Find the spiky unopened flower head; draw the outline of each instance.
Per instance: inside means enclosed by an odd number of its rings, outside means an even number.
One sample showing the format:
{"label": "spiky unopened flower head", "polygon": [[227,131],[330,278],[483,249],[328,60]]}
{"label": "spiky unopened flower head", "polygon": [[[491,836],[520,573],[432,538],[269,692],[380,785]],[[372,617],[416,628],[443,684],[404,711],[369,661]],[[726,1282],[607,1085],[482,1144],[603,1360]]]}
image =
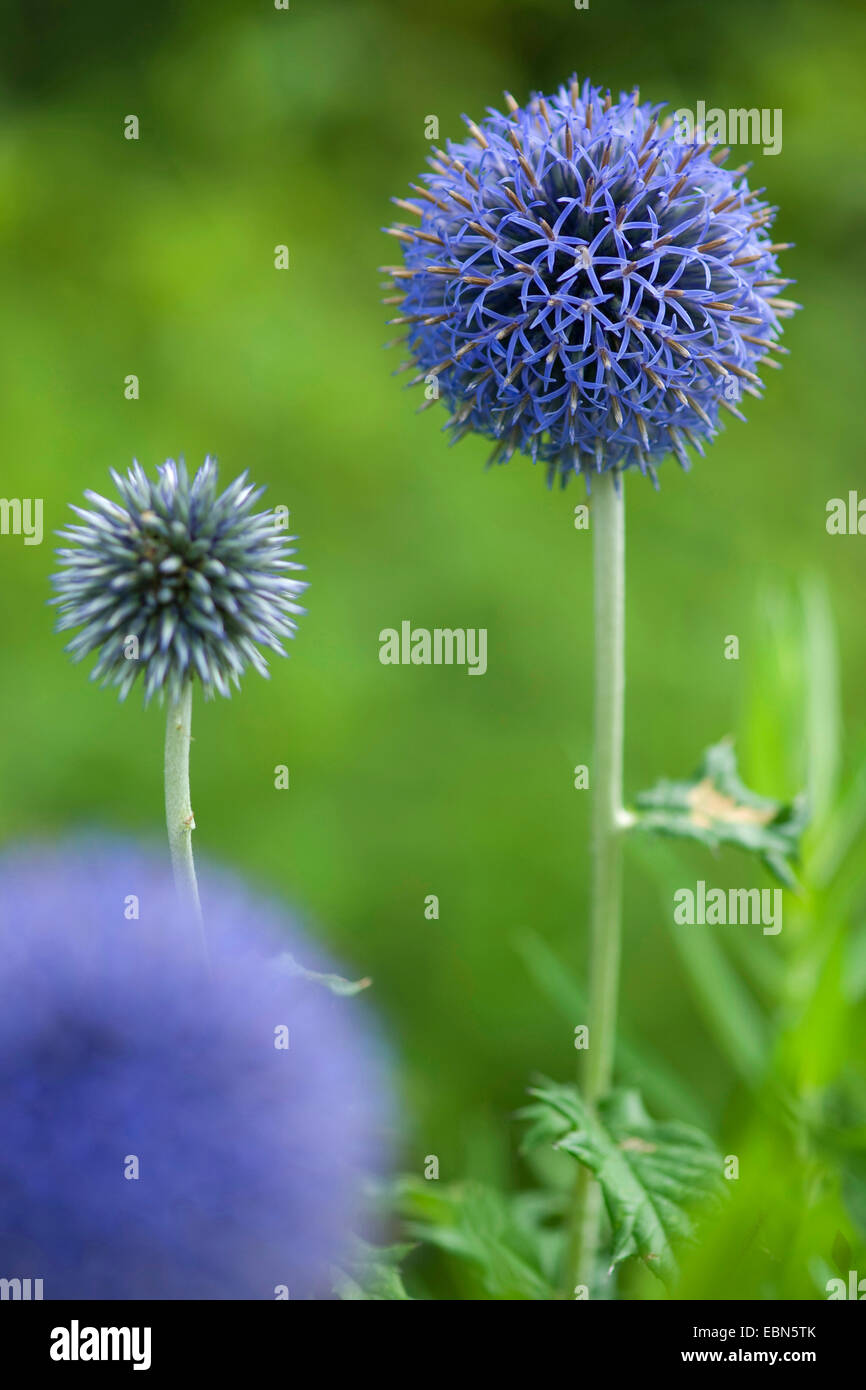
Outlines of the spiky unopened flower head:
{"label": "spiky unopened flower head", "polygon": [[210,968],[206,972],[163,859],[117,842],[92,842],[81,847],[8,849],[0,858],[0,1270],[4,1277],[40,1278],[45,1299],[274,1299],[283,1285],[292,1300],[329,1296],[329,1264],[340,1260],[355,1222],[363,1179],[381,1168],[390,1116],[382,1051],[361,1001],[338,998],[320,984],[279,967],[286,950],[307,966],[327,970],[284,910],[250,892],[232,876],[205,868],[201,883],[208,926]]}
{"label": "spiky unopened flower head", "polygon": [[618,100],[574,79],[551,97],[536,96],[522,109],[508,96],[508,115],[491,110],[479,126],[468,121],[469,139],[433,153],[431,168],[407,200],[394,200],[418,221],[389,229],[403,244],[405,266],[390,268],[400,306],[393,323],[405,324],[416,384],[426,383],[430,403],[440,395],[448,405],[455,439],[472,430],[497,440],[491,462],[506,462],[517,450],[547,464],[548,480],[636,466],[655,480],[656,464],[671,451],[688,467],[687,443],[698,449],[715,435],[720,405],[739,417],[739,393],[760,394],[759,364],[776,350],[781,318],[798,307],[781,298],[776,251],[767,232],[775,212],[746,182],[743,169],[724,168],[727,154],[633,95]]}
{"label": "spiky unopened flower head", "polygon": [[145,702],[157,694],[177,700],[186,681],[199,680],[206,696],[229,694],[248,664],[266,676],[269,668],[259,646],[286,655],[283,641],[296,633],[294,616],[304,611],[295,600],[306,585],[290,575],[304,567],[291,560],[294,552],[274,510],[255,511],[264,490],[248,483],[246,471],[220,494],[216,461],[208,457],[191,479],[183,462],[166,461],[152,481],[136,461],[124,477],[110,470],[120,503],[87,490],[88,509],[72,508],[81,520],[58,534],[74,546],[58,550],[60,572],[53,577],[59,614],[57,630],[81,628],[66,647],[76,661],[96,652],[99,656],[90,678],[118,688],[122,700],[143,673]]}

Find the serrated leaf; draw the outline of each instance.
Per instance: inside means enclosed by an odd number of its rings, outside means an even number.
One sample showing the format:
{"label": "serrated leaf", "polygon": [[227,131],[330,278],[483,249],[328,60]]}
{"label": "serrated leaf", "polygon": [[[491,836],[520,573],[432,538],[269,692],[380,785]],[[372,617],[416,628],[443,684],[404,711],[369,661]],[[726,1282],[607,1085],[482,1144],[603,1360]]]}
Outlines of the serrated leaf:
{"label": "serrated leaf", "polygon": [[729,739],[707,748],[699,767],[692,778],[681,781],[662,779],[651,789],[635,797],[637,827],[663,834],[692,839],[713,848],[728,844],[759,855],[770,871],[789,887],[796,888],[796,879],[790,864],[798,859],[800,838],[807,823],[805,800],[802,796],[791,803],[782,803],[751,791],[740,779],[734,747]]}
{"label": "serrated leaf", "polygon": [[557,1297],[551,1274],[560,1256],[559,1237],[555,1237],[556,1249],[551,1249],[549,1216],[559,1212],[560,1200],[556,1195],[540,1194],[507,1195],[477,1182],[454,1183],[444,1187],[435,1182],[405,1177],[396,1188],[397,1207],[407,1223],[407,1233],[473,1265],[485,1295],[492,1300],[546,1301]]}
{"label": "serrated leaf", "polygon": [[586,1105],[575,1087],[546,1083],[530,1091],[536,1102],[523,1113],[533,1122],[526,1143],[551,1142],[591,1170],[599,1182],[612,1229],[613,1244],[611,1269],[630,1256],[639,1256],[660,1279],[668,1284],[677,1276],[676,1245],[695,1240],[694,1208],[719,1203],[725,1194],[721,1156],[701,1130],[678,1122],[655,1122],[647,1115],[638,1091],[614,1090],[600,1102],[595,1113]]}
{"label": "serrated leaf", "polygon": [[342,1301],[412,1301],[404,1286],[399,1266],[410,1252],[415,1248],[412,1244],[397,1244],[386,1247],[376,1247],[358,1238],[354,1238],[352,1254],[343,1267],[333,1272],[332,1281],[333,1290]]}

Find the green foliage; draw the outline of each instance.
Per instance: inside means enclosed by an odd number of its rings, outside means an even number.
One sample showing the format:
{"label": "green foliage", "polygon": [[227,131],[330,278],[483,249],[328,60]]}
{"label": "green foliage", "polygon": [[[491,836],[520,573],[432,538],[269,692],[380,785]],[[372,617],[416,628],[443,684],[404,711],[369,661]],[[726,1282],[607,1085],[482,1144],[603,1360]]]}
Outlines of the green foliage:
{"label": "green foliage", "polygon": [[851,1069],[846,1068],[838,1080],[801,1103],[797,1116],[798,1129],[808,1147],[812,1161],[819,1165],[825,1180],[831,1180],[838,1175],[840,1195],[861,1248],[866,1244],[866,1082]]}
{"label": "green foliage", "polygon": [[527,1146],[550,1141],[591,1170],[600,1184],[612,1231],[611,1269],[631,1256],[639,1256],[662,1281],[670,1284],[677,1275],[676,1244],[695,1239],[694,1208],[720,1203],[724,1194],[721,1156],[701,1130],[678,1122],[657,1123],[648,1116],[638,1093],[632,1090],[614,1090],[599,1103],[596,1114],[584,1103],[575,1087],[546,1083],[531,1090],[536,1102],[524,1112],[533,1123],[526,1140]]}
{"label": "green foliage", "polygon": [[739,1179],[727,1185],[731,1198],[723,1221],[706,1221],[700,1246],[687,1254],[678,1291],[680,1297],[805,1298],[824,1296],[824,1280],[835,1272],[833,1251],[850,1250],[848,1268],[858,1268],[866,1253],[866,1087],[858,1045],[865,1026],[863,916],[866,906],[866,864],[859,841],[866,818],[866,755],[845,745],[838,684],[837,634],[821,583],[808,579],[794,591],[775,589],[758,594],[760,659],[753,664],[741,746],[748,749],[748,770],[764,784],[790,788],[806,782],[816,814],[802,841],[798,869],[800,892],[785,901],[785,928],[772,942],[737,931],[719,935],[676,927],[669,912],[672,888],[683,883],[687,846],[675,848],[635,836],[629,850],[658,886],[670,939],[678,953],[690,999],[700,1014],[716,1064],[744,1082],[755,1099],[745,1106],[741,1092],[726,1125],[725,1148],[739,1157]]}
{"label": "green foliage", "polygon": [[395,1206],[405,1219],[407,1234],[438,1248],[468,1267],[469,1281],[463,1296],[495,1300],[548,1300],[556,1297],[555,1280],[562,1242],[558,1229],[550,1227],[550,1219],[562,1214],[563,1202],[559,1195],[535,1192],[508,1195],[473,1181],[440,1187],[437,1182],[405,1177],[396,1187]]}
{"label": "green foliage", "polygon": [[721,1051],[738,1076],[751,1087],[757,1087],[764,1076],[770,1051],[769,1031],[767,1021],[754,995],[733,964],[723,944],[709,931],[685,929],[674,925],[670,908],[675,888],[683,883],[683,867],[680,859],[665,846],[649,843],[638,837],[631,844],[631,857],[642,865],[658,887],[662,918],[668,925],[672,942],[706,1026]]}
{"label": "green foliage", "polygon": [[797,860],[800,838],[807,824],[805,799],[801,797],[787,805],[752,792],[740,779],[732,740],[724,740],[707,749],[697,770],[691,778],[680,781],[662,779],[652,788],[634,798],[638,809],[637,827],[672,836],[696,840],[714,849],[726,843],[757,854],[774,874],[790,888],[797,884],[789,862]]}

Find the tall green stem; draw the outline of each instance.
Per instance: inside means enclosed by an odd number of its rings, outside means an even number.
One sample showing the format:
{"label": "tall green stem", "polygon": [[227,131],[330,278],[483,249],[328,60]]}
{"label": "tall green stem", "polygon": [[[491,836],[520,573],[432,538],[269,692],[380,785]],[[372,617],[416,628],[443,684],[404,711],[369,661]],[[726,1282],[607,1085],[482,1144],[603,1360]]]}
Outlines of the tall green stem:
{"label": "tall green stem", "polygon": [[[592,823],[588,1049],[583,1053],[582,1094],[587,1103],[594,1106],[610,1087],[613,1075],[621,938],[621,845],[623,830],[622,781],[625,673],[624,648],[625,612],[625,543],[623,477],[607,471],[592,482],[592,525],[594,564],[594,753],[590,772]],[[592,1293],[601,1222],[601,1189],[587,1168],[579,1168],[567,1266],[568,1296],[577,1284],[585,1284]]]}
{"label": "tall green stem", "polygon": [[204,948],[204,930],[192,850],[192,834],[195,824],[190,802],[189,761],[191,737],[192,683],[187,681],[177,702],[170,702],[167,715],[165,746],[165,802],[168,837],[175,883],[179,897],[198,927]]}

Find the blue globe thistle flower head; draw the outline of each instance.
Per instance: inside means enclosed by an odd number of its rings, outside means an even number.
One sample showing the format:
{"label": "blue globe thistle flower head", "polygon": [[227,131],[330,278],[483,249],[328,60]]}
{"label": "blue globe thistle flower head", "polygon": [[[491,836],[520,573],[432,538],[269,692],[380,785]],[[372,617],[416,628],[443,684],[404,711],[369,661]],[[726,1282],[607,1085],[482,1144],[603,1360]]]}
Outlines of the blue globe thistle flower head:
{"label": "blue globe thistle flower head", "polygon": [[224,873],[204,875],[211,969],[206,973],[162,861],[120,845],[99,843],[70,849],[26,848],[0,856],[0,1277],[42,1279],[45,1299],[256,1299],[329,1297],[329,1265],[340,1257],[358,1212],[361,1178],[383,1164],[389,1109],[382,1048],[359,999],[337,998],[321,985],[280,966],[287,949],[309,967],[311,951],[286,913]]}
{"label": "blue globe thistle flower head", "polygon": [[453,441],[472,431],[496,440],[490,462],[505,463],[518,451],[546,464],[548,481],[635,467],[655,481],[658,462],[671,452],[688,467],[687,444],[703,453],[703,442],[716,436],[720,407],[740,417],[740,394],[761,395],[760,366],[779,350],[780,320],[799,307],[780,297],[779,250],[768,233],[776,211],[747,186],[746,167],[726,169],[727,154],[663,116],[663,106],[640,102],[638,93],[612,98],[575,78],[551,97],[536,96],[523,108],[507,95],[508,114],[491,109],[478,126],[468,120],[469,138],[436,151],[411,198],[394,200],[417,220],[388,229],[403,245],[404,265],[389,267],[400,308],[392,322],[405,325],[415,384],[426,383],[429,405],[439,396],[448,404]]}
{"label": "blue globe thistle flower head", "polygon": [[279,528],[274,510],[255,511],[264,490],[248,483],[246,471],[220,494],[216,462],[209,456],[191,479],[183,462],[167,461],[152,480],[135,461],[124,478],[111,469],[119,503],[87,490],[88,509],[73,507],[81,522],[57,533],[72,546],[58,550],[59,572],[52,578],[59,612],[57,630],[80,629],[65,648],[76,662],[96,652],[98,658],[90,678],[117,687],[122,701],[143,674],[145,704],[155,695],[176,701],[187,680],[199,681],[206,697],[227,696],[248,665],[267,677],[269,667],[260,647],[287,656],[284,641],[296,634],[295,616],[303,612],[296,599],[306,585],[291,575],[304,567],[293,561],[292,537]]}

